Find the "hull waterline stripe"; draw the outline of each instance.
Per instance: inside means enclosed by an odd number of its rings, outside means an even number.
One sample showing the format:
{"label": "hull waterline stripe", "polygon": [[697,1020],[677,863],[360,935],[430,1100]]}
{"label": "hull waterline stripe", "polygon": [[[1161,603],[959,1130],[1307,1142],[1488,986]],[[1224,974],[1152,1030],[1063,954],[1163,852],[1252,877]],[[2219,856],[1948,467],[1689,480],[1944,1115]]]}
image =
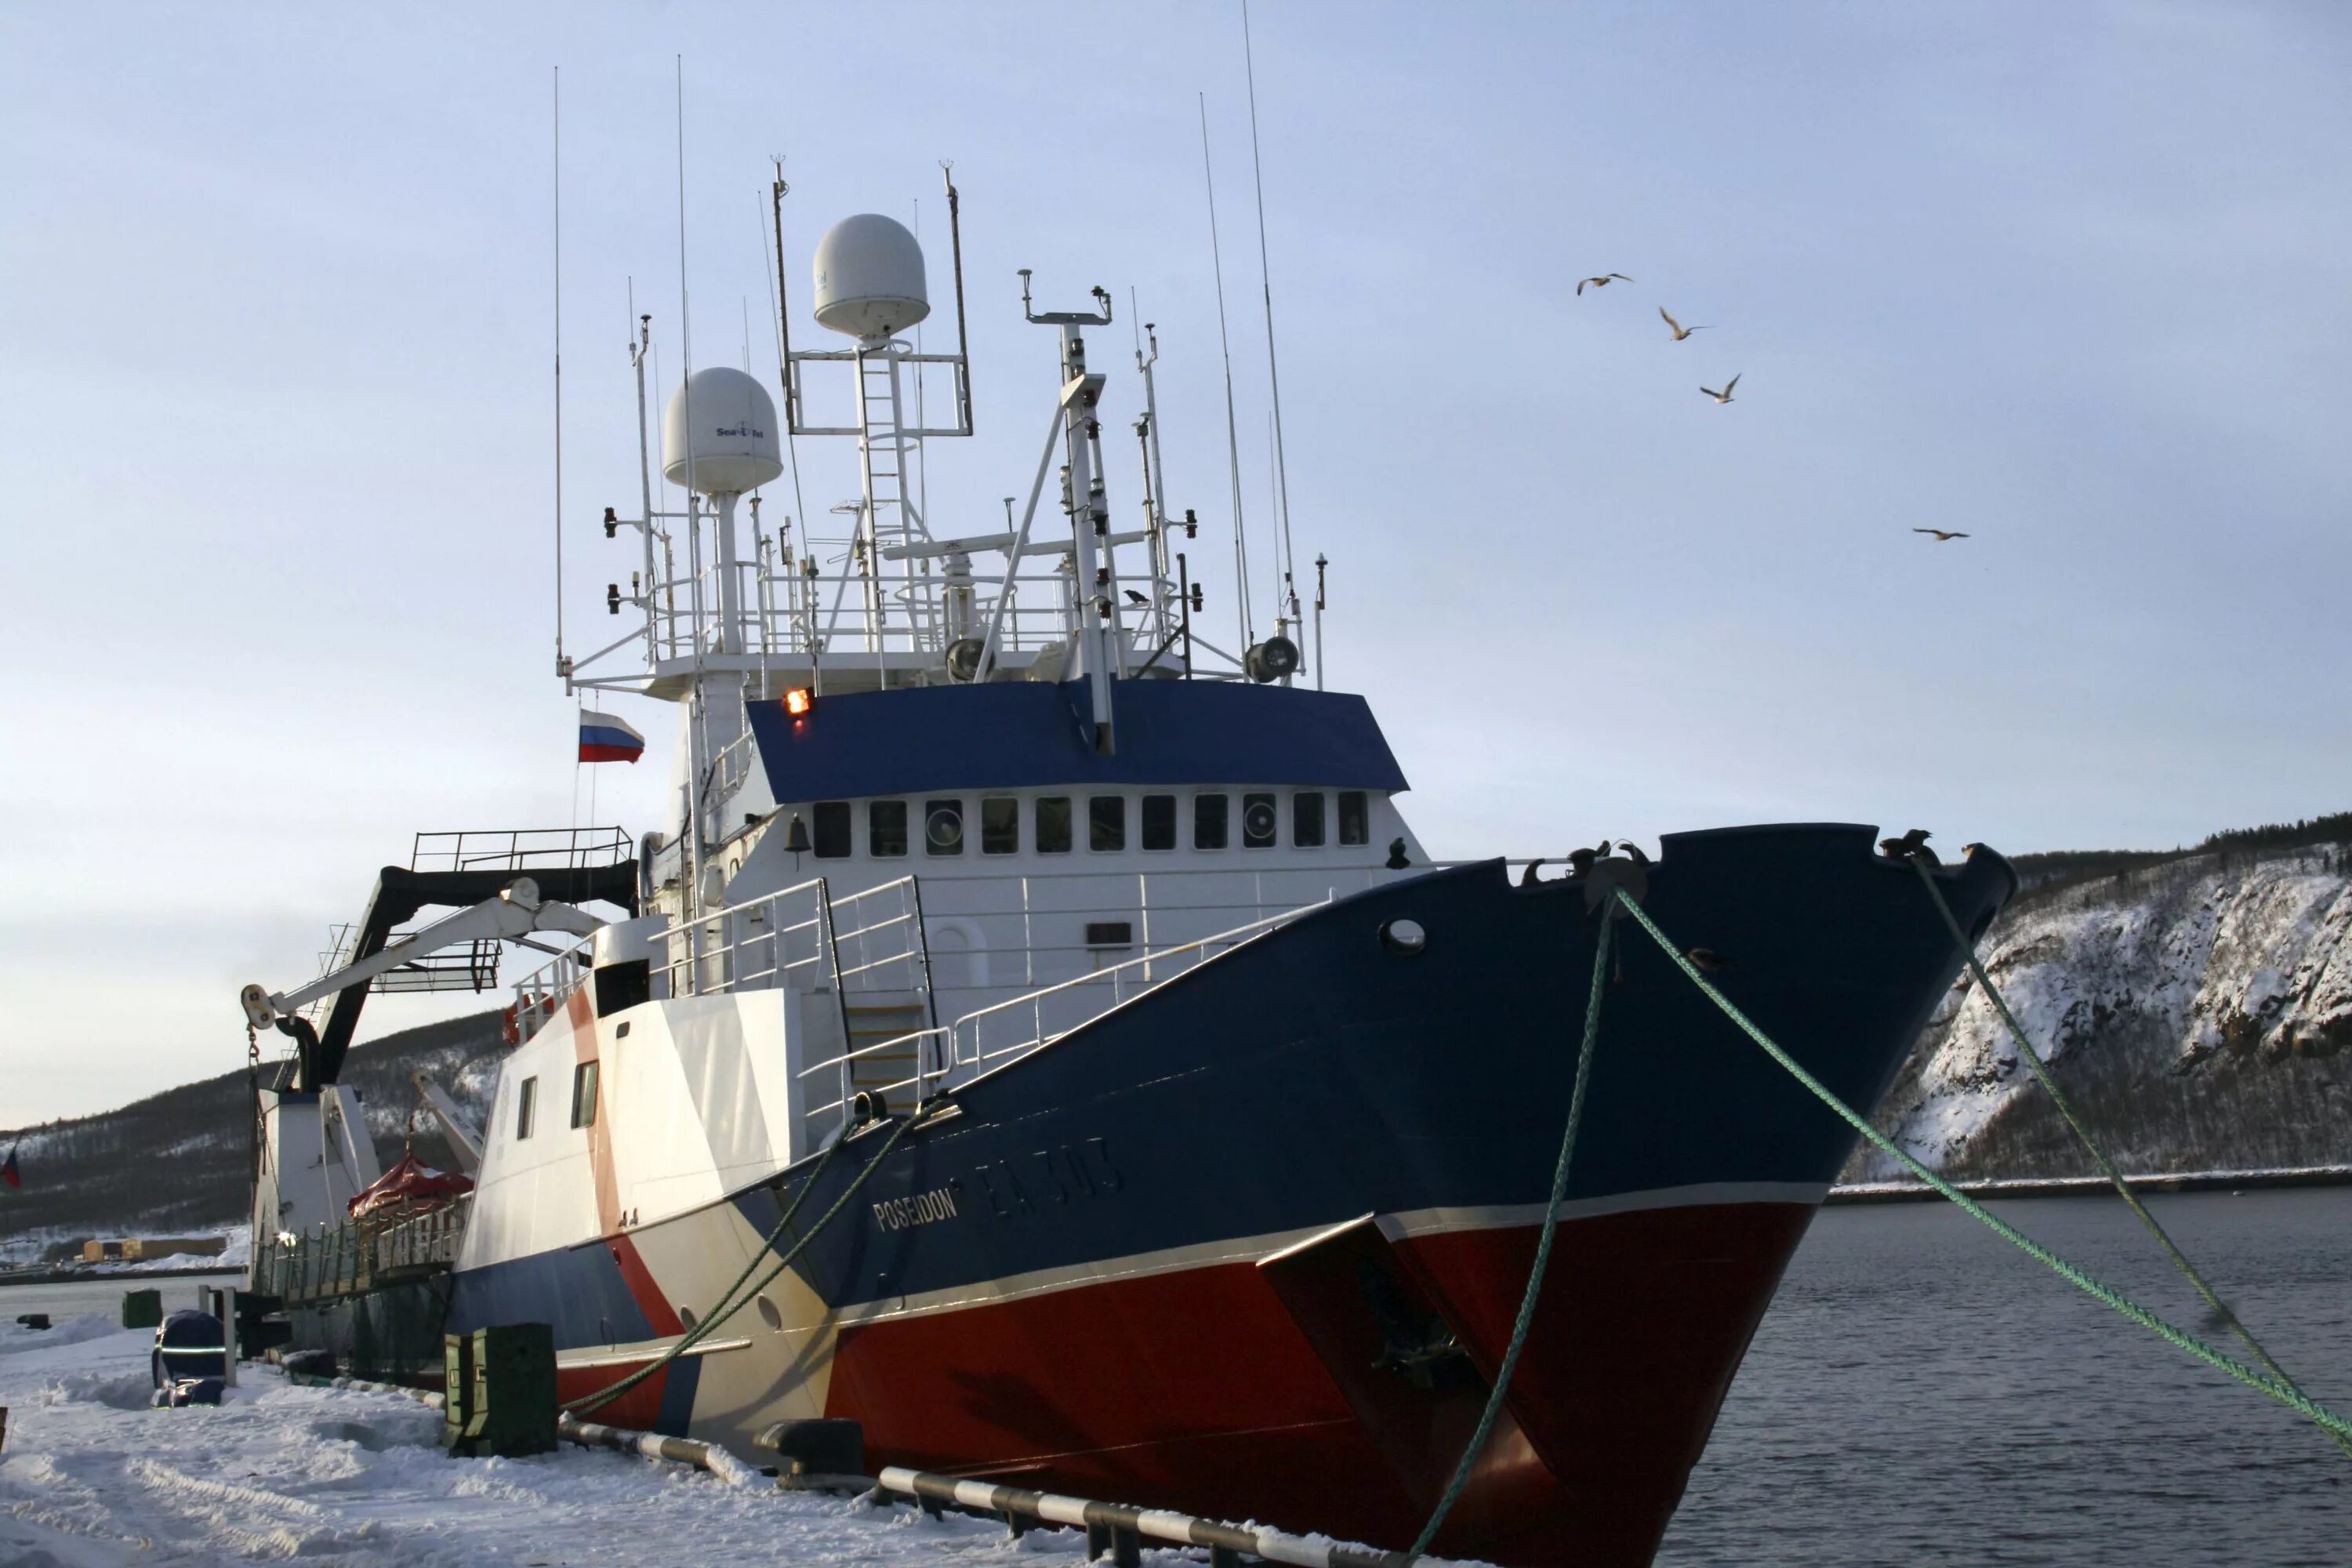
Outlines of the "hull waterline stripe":
{"label": "hull waterline stripe", "polygon": [[[1793,1183],[1722,1183],[1703,1184],[1585,1200],[1565,1200],[1558,1205],[1558,1218],[1565,1221],[1680,1207],[1752,1204],[1786,1204],[1817,1207],[1826,1196],[1828,1184]],[[1537,1204],[1428,1208],[1380,1217],[1378,1225],[1391,1241],[1433,1233],[1537,1226],[1543,1222],[1546,1205]]]}
{"label": "hull waterline stripe", "polygon": [[[1057,1291],[1228,1263],[1255,1263],[1330,1233],[1328,1225],[1193,1245],[1097,1262],[1007,1276],[975,1285],[908,1295],[887,1306],[876,1301],[836,1308],[830,1320],[839,1326],[898,1320],[1025,1299]],[[1827,1184],[1723,1183],[1651,1190],[1562,1203],[1561,1219],[1578,1220],[1677,1208],[1751,1204],[1817,1206],[1827,1191]],[[1451,1232],[1533,1226],[1541,1223],[1545,1205],[1538,1204],[1408,1211],[1376,1221],[1391,1240]]]}
{"label": "hull waterline stripe", "polygon": [[[558,1355],[557,1363],[562,1370],[583,1370],[613,1366],[640,1364],[659,1358],[675,1340],[653,1343],[638,1349],[618,1349],[587,1356]],[[750,1348],[752,1342],[748,1337],[729,1340],[702,1342],[677,1352],[682,1358]]]}

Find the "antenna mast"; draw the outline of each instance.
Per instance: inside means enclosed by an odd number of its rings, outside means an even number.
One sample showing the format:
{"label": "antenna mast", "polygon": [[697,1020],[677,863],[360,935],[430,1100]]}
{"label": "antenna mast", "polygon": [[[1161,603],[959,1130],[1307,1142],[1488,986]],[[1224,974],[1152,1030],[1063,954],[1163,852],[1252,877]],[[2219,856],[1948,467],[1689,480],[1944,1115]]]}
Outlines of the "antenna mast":
{"label": "antenna mast", "polygon": [[556,674],[568,681],[572,668],[564,650],[562,542],[562,416],[561,353],[562,322],[561,252],[560,66],[553,68],[552,111],[552,156],[553,235],[552,256],[554,330],[554,524]]}
{"label": "antenna mast", "polygon": [[1282,554],[1283,593],[1277,602],[1278,630],[1297,623],[1298,611],[1286,484],[1286,466],[1284,448],[1265,224],[1262,168],[1247,0],[1242,0],[1245,67],[1248,91],[1258,230],[1273,412],[1273,430]]}
{"label": "antenna mast", "polygon": [[1202,140],[1204,172],[1212,234],[1213,265],[1216,285],[1228,420],[1230,488],[1238,583],[1242,641],[1244,648],[1255,644],[1251,618],[1249,581],[1244,521],[1244,507],[1239,469],[1237,425],[1219,238],[1216,219],[1204,93],[1198,95]]}

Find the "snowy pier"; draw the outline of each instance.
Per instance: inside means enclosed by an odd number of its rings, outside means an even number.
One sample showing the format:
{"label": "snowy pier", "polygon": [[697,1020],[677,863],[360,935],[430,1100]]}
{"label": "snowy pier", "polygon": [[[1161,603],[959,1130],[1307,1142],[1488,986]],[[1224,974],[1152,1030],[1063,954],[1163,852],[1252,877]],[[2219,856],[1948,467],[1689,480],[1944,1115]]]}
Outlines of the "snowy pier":
{"label": "snowy pier", "polygon": [[[10,1411],[0,1461],[0,1561],[16,1568],[118,1568],[159,1561],[202,1563],[289,1558],[351,1568],[555,1568],[592,1563],[656,1568],[780,1563],[921,1568],[1056,1558],[1076,1564],[1087,1560],[1085,1530],[1035,1530],[1016,1537],[993,1520],[775,1488],[750,1470],[733,1483],[702,1469],[603,1447],[575,1447],[526,1458],[451,1459],[439,1449],[440,1412],[399,1393],[295,1384],[275,1369],[249,1363],[218,1408],[149,1409],[151,1335],[87,1314],[39,1332],[0,1321],[0,1405]],[[1167,1568],[1202,1561],[1206,1552],[1146,1543],[1140,1560]]]}

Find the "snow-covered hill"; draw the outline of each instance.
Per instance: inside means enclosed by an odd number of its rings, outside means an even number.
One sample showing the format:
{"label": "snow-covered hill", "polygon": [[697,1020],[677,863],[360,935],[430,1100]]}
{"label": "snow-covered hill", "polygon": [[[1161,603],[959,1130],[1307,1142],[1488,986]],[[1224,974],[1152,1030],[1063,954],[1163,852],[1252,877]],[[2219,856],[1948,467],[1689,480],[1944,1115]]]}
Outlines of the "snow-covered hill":
{"label": "snow-covered hill", "polygon": [[[16,1148],[24,1183],[22,1192],[0,1191],[0,1260],[31,1261],[64,1242],[92,1237],[204,1233],[241,1224],[248,1205],[251,1100],[242,1068],[99,1114],[15,1131],[0,1130],[0,1149]],[[341,1077],[360,1095],[380,1156],[387,1165],[399,1156],[419,1101],[410,1074],[422,1068],[474,1116],[477,1128],[503,1050],[496,1012],[406,1029],[352,1048]],[[446,1167],[454,1161],[431,1117],[418,1117],[415,1140],[418,1158]]]}
{"label": "snow-covered hill", "polygon": [[[2219,850],[2164,858],[2102,875],[2073,857],[2020,863],[2030,883],[1981,944],[1986,968],[2067,1094],[2122,1167],[2134,1172],[2336,1164],[2352,1162],[2352,847],[2326,844],[2269,850]],[[1879,1125],[1927,1163],[1956,1176],[2049,1176],[2093,1173],[1978,988],[1964,978],[1938,1011],[1877,1117]],[[1866,1150],[1847,1174],[1874,1181],[1899,1173],[1885,1157]]]}

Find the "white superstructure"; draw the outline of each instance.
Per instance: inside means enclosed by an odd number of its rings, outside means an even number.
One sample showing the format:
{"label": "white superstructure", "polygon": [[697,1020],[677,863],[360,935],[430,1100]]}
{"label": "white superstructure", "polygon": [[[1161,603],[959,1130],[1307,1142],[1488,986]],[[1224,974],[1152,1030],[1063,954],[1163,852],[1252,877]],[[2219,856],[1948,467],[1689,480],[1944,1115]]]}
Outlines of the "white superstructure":
{"label": "white superstructure", "polygon": [[[639,564],[609,605],[637,618],[616,642],[564,668],[569,687],[674,700],[680,710],[675,821],[642,841],[643,913],[576,947],[516,987],[523,1043],[502,1072],[464,1266],[543,1251],[704,1203],[803,1155],[871,1104],[903,1107],[1005,1062],[1295,914],[1427,862],[1390,798],[1402,784],[1359,700],[1302,690],[1238,701],[1252,681],[1290,688],[1299,651],[1283,637],[1234,656],[1196,633],[1172,546],[1192,525],[1169,521],[1159,469],[1152,353],[1136,355],[1148,414],[1135,427],[1143,474],[1139,528],[1114,529],[1099,407],[1107,374],[1089,365],[1085,331],[1112,320],[1103,289],[1085,310],[1038,311],[1024,274],[1024,316],[1055,333],[1057,374],[1039,383],[1048,426],[1024,501],[983,532],[927,518],[909,479],[920,444],[971,431],[965,353],[919,353],[901,333],[930,313],[921,247],[894,219],[862,214],[835,225],[816,247],[814,318],[848,343],[785,349],[781,399],[736,370],[695,370],[667,402],[661,468],[678,500],[632,518],[607,512],[606,531],[635,533]],[[783,435],[854,441],[862,490],[835,531],[761,510],[760,485],[778,476],[777,405]],[[1298,765],[1287,730],[1292,705],[1318,723],[1334,711],[1370,736],[1382,765],[1324,777]],[[808,422],[803,379],[847,376],[858,422],[832,427]],[[925,424],[910,388],[926,369],[952,382],[949,420]],[[635,345],[642,418],[650,329]]]}

